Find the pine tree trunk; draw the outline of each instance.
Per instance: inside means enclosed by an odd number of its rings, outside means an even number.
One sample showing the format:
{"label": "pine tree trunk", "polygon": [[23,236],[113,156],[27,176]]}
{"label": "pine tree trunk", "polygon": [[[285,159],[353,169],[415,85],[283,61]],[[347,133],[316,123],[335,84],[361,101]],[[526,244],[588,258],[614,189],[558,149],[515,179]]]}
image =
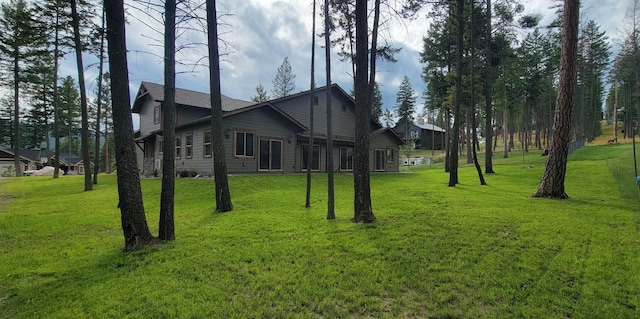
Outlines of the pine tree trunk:
{"label": "pine tree trunk", "polygon": [[22,177],[22,165],[20,159],[20,137],[21,137],[19,121],[19,112],[20,108],[19,99],[19,85],[20,81],[19,76],[20,72],[19,63],[19,56],[18,58],[19,50],[17,47],[14,47],[14,79],[13,77],[14,85],[14,128],[13,134],[14,138],[13,140],[14,142],[14,161],[15,171],[16,177]]}
{"label": "pine tree trunk", "polygon": [[84,191],[90,191],[93,187],[91,169],[91,161],[89,153],[88,112],[86,89],[84,78],[84,70],[82,56],[82,45],[80,37],[79,22],[76,0],[71,0],[72,21],[74,32],[74,37],[79,86],[80,90],[81,106],[81,147],[82,159],[84,167]]}
{"label": "pine tree trunk", "polygon": [[452,187],[458,184],[458,153],[460,133],[460,112],[462,93],[462,69],[464,29],[464,0],[457,0],[456,4],[457,14],[457,36],[456,59],[456,78],[454,113],[453,115],[454,119],[452,132],[454,134],[452,139],[450,164],[449,181],[448,186]]}
{"label": "pine tree trunk", "polygon": [[577,81],[576,77],[579,7],[579,0],[565,0],[564,4],[563,21],[562,50],[560,69],[560,80],[556,111],[553,129],[554,136],[551,142],[550,152],[542,179],[534,197],[544,197],[562,199],[568,198],[564,186],[568,153],[574,93]]}
{"label": "pine tree trunk", "polygon": [[120,213],[125,243],[124,251],[129,251],[137,249],[152,242],[153,237],[149,231],[144,210],[133,135],[126,51],[124,8],[123,0],[109,0],[104,3],[106,13],[109,66],[112,81],[111,85],[114,134],[116,153],[116,160],[118,164],[117,177]]}
{"label": "pine tree trunk", "polygon": [[206,5],[207,13],[208,46],[209,50],[209,68],[211,108],[212,112],[212,123],[211,136],[214,167],[215,190],[216,212],[227,212],[233,209],[229,188],[225,155],[225,150],[223,136],[223,117],[221,97],[221,91],[219,59],[216,1],[207,1]]}
{"label": "pine tree trunk", "polygon": [[[311,48],[310,83],[310,98],[309,111],[310,115],[309,138],[309,144],[307,157],[306,186],[305,207],[309,208],[311,205],[311,189],[312,175],[311,175],[313,160],[314,128],[314,117],[315,83],[315,40],[316,34],[315,30],[316,22],[316,0],[313,1],[312,20],[312,37]],[[325,11],[325,16],[328,11],[328,4],[326,0],[324,5],[327,7]],[[325,29],[326,34],[324,35],[328,37],[328,33]]]}
{"label": "pine tree trunk", "polygon": [[355,125],[356,137],[355,142],[353,163],[354,185],[354,217],[353,221],[357,223],[367,223],[375,221],[375,217],[372,211],[370,189],[369,162],[369,135],[370,107],[367,103],[369,99],[367,98],[368,88],[368,56],[367,0],[356,0],[355,14],[356,38],[356,59],[355,92],[356,97],[355,108],[356,121]]}
{"label": "pine tree trunk", "polygon": [[175,176],[176,143],[175,130],[176,109],[175,106],[175,26],[176,4],[176,0],[165,0],[165,24],[164,55],[164,100],[161,105],[163,114],[162,118],[163,130],[163,167],[160,207],[159,230],[159,238],[163,240],[175,240],[174,212]]}
{"label": "pine tree trunk", "polygon": [[327,219],[335,219],[335,199],[334,178],[333,155],[333,144],[332,97],[331,93],[332,89],[331,84],[330,34],[329,35],[330,18],[328,9],[329,5],[328,1],[325,1],[324,11],[325,21],[324,31],[325,35],[325,57],[326,87],[327,137],[327,170],[328,178]]}
{"label": "pine tree trunk", "polygon": [[486,145],[485,150],[485,173],[490,174],[495,173],[493,167],[492,161],[493,151],[492,145],[493,123],[492,92],[493,78],[492,55],[491,47],[492,37],[492,13],[491,0],[486,0],[486,41],[485,45],[486,63],[485,86],[484,90],[485,100],[485,141]]}
{"label": "pine tree trunk", "polygon": [[55,139],[54,146],[55,150],[54,154],[55,158],[54,169],[54,173],[53,178],[59,178],[60,164],[60,144],[59,103],[58,89],[59,57],[59,32],[58,28],[59,20],[59,16],[58,7],[56,7],[56,19],[54,34],[54,61],[53,84],[53,92],[54,114],[54,131]]}
{"label": "pine tree trunk", "polygon": [[93,180],[93,184],[98,184],[98,176],[100,156],[100,134],[102,97],[102,82],[104,51],[104,9],[103,9],[101,21],[100,38],[99,68],[98,81],[97,107],[96,118],[95,134],[94,163]]}

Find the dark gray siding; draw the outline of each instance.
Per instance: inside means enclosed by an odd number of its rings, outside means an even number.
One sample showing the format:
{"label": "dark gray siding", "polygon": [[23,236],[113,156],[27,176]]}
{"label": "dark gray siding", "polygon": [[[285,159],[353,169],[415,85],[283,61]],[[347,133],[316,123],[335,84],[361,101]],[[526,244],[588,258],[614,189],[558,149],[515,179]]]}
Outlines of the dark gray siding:
{"label": "dark gray siding", "polygon": [[160,105],[160,103],[151,100],[147,98],[143,106],[142,106],[139,114],[140,118],[140,127],[139,125],[140,132],[142,137],[148,136],[152,132],[161,129],[160,123],[154,125],[154,107]]}
{"label": "dark gray siding", "polygon": [[210,109],[206,109],[197,107],[191,107],[179,105],[175,107],[178,115],[176,125],[181,125],[189,123],[211,115]]}
{"label": "dark gray siding", "polygon": [[[299,164],[296,158],[296,138],[297,128],[274,111],[268,107],[264,107],[223,118],[223,127],[227,169],[230,174],[253,173],[258,172],[259,147],[259,138],[282,140],[282,169],[273,172],[294,172]],[[211,157],[204,157],[203,131],[210,129],[207,123],[178,131],[175,135],[180,135],[183,141],[181,158],[176,160],[176,170],[181,171],[185,170],[196,171],[201,174],[208,175],[213,175],[213,161]],[[249,131],[254,133],[254,156],[249,158],[239,158],[234,156],[234,134],[236,130],[243,131]],[[188,132],[193,132],[193,158],[186,158],[185,148],[186,136]]]}
{"label": "dark gray siding", "polygon": [[[355,135],[355,114],[352,102],[334,89],[333,91],[332,100],[333,135],[342,138],[349,138],[353,139]],[[310,127],[309,111],[310,99],[308,95],[305,95],[275,103],[276,106],[309,129]],[[318,134],[322,134],[326,135],[327,127],[326,104],[326,91],[322,90],[314,94],[318,99],[318,103],[314,108],[314,132]]]}
{"label": "dark gray siding", "polygon": [[393,137],[391,132],[387,131],[374,137],[374,138],[370,140],[370,168],[373,172],[375,169],[375,150],[384,150],[386,155],[387,149],[391,149],[393,152],[393,160],[389,161],[388,159],[385,159],[385,171],[390,172],[399,172],[399,148],[397,139]]}

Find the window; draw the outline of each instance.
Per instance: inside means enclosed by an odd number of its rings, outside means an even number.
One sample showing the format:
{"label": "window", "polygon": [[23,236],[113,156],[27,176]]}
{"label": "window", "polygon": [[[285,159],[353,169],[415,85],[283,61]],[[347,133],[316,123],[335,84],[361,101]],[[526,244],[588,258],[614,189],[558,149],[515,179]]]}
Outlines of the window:
{"label": "window", "polygon": [[386,153],[387,163],[394,163],[395,159],[394,148],[390,147],[389,146],[386,150]]}
{"label": "window", "polygon": [[[320,146],[318,145],[313,145],[313,152],[312,157],[311,170],[320,170]],[[302,151],[302,167],[305,171],[307,168],[308,162],[309,156],[308,158],[309,152],[309,144],[303,144]]]}
{"label": "window", "polygon": [[375,152],[375,170],[378,171],[384,171],[385,169],[385,161],[386,159],[385,154],[385,150],[380,149],[376,149]]}
{"label": "window", "polygon": [[161,112],[160,105],[158,105],[154,107],[154,111],[153,118],[154,124],[159,124],[161,120]]}
{"label": "window", "polygon": [[164,148],[163,140],[164,139],[160,138],[158,140],[158,152],[161,156],[163,153],[163,146]]}
{"label": "window", "polygon": [[254,157],[254,133],[250,132],[242,131],[236,131],[234,135],[234,155],[237,157]]}
{"label": "window", "polygon": [[340,169],[343,170],[353,170],[353,148],[340,147]]}
{"label": "window", "polygon": [[185,136],[185,158],[189,159],[192,158],[193,152],[193,132],[187,132]]}
{"label": "window", "polygon": [[419,131],[410,131],[410,137],[413,138],[418,138],[419,136]]}
{"label": "window", "polygon": [[175,151],[176,158],[181,158],[181,138],[178,134],[176,137],[176,146],[175,144],[176,153]]}
{"label": "window", "polygon": [[282,170],[282,161],[283,157],[282,152],[282,140],[264,139],[260,139],[259,142],[259,170]]}
{"label": "window", "polygon": [[211,130],[207,130],[203,131],[203,157],[207,158],[212,156],[212,152],[211,135]]}

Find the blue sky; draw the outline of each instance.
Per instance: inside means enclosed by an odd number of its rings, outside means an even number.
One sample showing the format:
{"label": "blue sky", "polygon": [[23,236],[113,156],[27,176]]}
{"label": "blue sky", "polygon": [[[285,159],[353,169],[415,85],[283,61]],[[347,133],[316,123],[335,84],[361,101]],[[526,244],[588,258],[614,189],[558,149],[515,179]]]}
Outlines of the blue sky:
{"label": "blue sky", "polygon": [[[223,15],[220,36],[223,41],[221,70],[222,93],[230,97],[248,100],[255,94],[255,88],[260,82],[271,93],[273,77],[284,58],[288,57],[296,78],[295,92],[309,89],[310,81],[310,61],[312,0],[218,0],[219,15]],[[422,107],[422,92],[426,86],[420,76],[422,66],[419,61],[419,54],[422,44],[422,39],[429,27],[426,7],[414,21],[400,21],[384,15],[382,20],[387,20],[382,28],[382,38],[401,48],[397,64],[379,63],[376,76],[382,92],[384,107],[393,109],[399,85],[405,75],[409,77],[418,98],[418,112]],[[127,35],[131,95],[136,93],[141,81],[163,82],[163,72],[161,35],[148,26],[157,26],[162,30],[162,25],[138,11],[129,8]],[[607,34],[615,50],[618,46],[625,12],[633,0],[616,1],[612,0],[583,0],[582,19],[594,19]],[[201,66],[179,65],[176,83],[178,87],[205,92],[209,92],[208,71],[205,65],[207,50],[204,45],[195,45],[190,49],[180,50],[177,54],[177,61],[190,62],[199,61]],[[350,92],[352,86],[350,63],[339,61],[334,48],[332,54],[332,81]],[[554,19],[554,12],[549,9],[554,0],[523,0],[527,13],[539,13],[544,15],[543,23]],[[316,36],[316,84],[325,85],[323,39]],[[97,73],[96,58],[85,54],[86,77],[90,95],[95,90]],[[204,27],[195,26],[202,32],[187,32],[178,43],[205,43]],[[61,65],[60,77],[69,75],[76,77],[74,56],[70,55]],[[320,33],[321,21],[318,17],[316,33]]]}

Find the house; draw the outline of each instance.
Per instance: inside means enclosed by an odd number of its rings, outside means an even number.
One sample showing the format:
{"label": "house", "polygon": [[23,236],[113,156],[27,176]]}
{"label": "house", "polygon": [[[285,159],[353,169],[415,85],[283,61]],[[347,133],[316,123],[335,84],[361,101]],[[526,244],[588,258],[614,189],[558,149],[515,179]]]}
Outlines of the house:
{"label": "house", "polygon": [[[268,172],[295,173],[305,171],[307,166],[311,123],[309,118],[310,92],[308,91],[261,103],[238,100],[222,95],[223,123],[227,170],[231,174]],[[176,88],[176,172],[193,171],[206,175],[213,174],[211,134],[211,114],[209,94]],[[143,81],[134,101],[132,112],[140,114],[140,127],[134,136],[141,152],[141,174],[149,175],[161,173],[162,161],[162,114],[161,110],[164,94],[162,85]],[[353,150],[355,138],[355,116],[353,99],[337,85],[328,87],[331,91],[333,117],[334,167],[337,171],[347,172],[353,169]],[[370,166],[372,171],[388,171],[395,172],[399,170],[398,150],[402,141],[393,130],[384,128],[372,118],[370,136]],[[327,138],[326,133],[326,87],[315,90],[314,103],[314,134],[312,170],[326,173]]]}
{"label": "house", "polygon": [[[442,150],[446,144],[445,142],[446,136],[446,131],[443,129],[433,124],[424,123],[423,121],[418,121],[418,123],[411,122],[408,127],[409,137],[409,141],[412,141],[415,145],[415,149],[438,150]],[[407,128],[404,121],[401,119],[393,129],[404,141],[408,142],[405,136],[405,131]]]}
{"label": "house", "polygon": [[[59,168],[63,171],[64,175],[84,175],[84,163],[81,157],[74,154],[66,154],[60,153],[60,159]],[[56,157],[51,155],[50,160],[51,166],[55,165]],[[91,162],[91,166],[93,167],[93,162]]]}
{"label": "house", "polygon": [[[52,153],[46,150],[41,150],[36,148],[34,149],[20,149],[19,153],[22,164],[22,172],[33,170],[37,170],[49,164],[49,158]],[[0,149],[0,174],[4,173],[8,168],[9,166],[14,167],[14,149]]]}

